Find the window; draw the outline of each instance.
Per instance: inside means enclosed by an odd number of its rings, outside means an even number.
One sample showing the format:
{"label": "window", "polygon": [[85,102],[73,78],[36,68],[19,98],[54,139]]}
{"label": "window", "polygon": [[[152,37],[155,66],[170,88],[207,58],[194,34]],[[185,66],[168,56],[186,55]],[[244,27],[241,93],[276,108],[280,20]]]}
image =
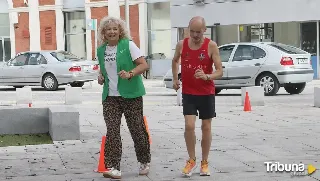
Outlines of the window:
{"label": "window", "polygon": [[220,55],[222,63],[223,62],[228,62],[231,55],[235,46],[233,45],[229,46],[220,47],[219,50]]}
{"label": "window", "polygon": [[265,51],[260,48],[254,46],[248,45],[239,45],[234,56],[233,61],[237,61],[248,60],[264,58],[266,55]]}
{"label": "window", "polygon": [[28,57],[28,54],[23,54],[19,55],[12,60],[9,64],[11,66],[21,66],[25,65],[26,62]]}
{"label": "window", "polygon": [[286,53],[293,54],[306,54],[308,53],[298,48],[291,46],[283,44],[277,43],[273,43],[269,45],[271,46],[278,49],[278,50],[282,51]]}
{"label": "window", "polygon": [[47,64],[47,61],[44,56],[38,53],[32,53],[29,58],[28,63],[28,65],[34,65]]}
{"label": "window", "polygon": [[59,51],[61,52],[52,52],[51,55],[57,59],[59,61],[64,62],[75,61],[79,61],[80,59],[80,58],[74,55],[69,52],[63,51]]}

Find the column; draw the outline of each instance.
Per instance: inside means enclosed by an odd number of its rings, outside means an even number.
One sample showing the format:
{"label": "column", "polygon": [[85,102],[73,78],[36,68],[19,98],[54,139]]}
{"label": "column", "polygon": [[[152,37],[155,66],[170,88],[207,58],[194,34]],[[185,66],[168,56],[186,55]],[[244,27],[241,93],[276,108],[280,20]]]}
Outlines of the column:
{"label": "column", "polygon": [[10,30],[10,36],[11,52],[11,57],[14,57],[16,53],[16,49],[15,44],[16,46],[15,39],[15,31],[14,24],[17,23],[18,23],[18,16],[17,12],[13,12],[12,10],[13,8],[13,4],[12,0],[7,0],[9,11]]}
{"label": "column", "polygon": [[[92,41],[91,30],[86,29],[86,44],[87,56],[87,60],[92,60]],[[91,7],[89,6],[90,0],[85,0],[85,10],[86,18],[87,20],[91,19]]]}
{"label": "column", "polygon": [[139,30],[140,46],[141,52],[145,55],[149,54],[148,53],[148,22],[147,3],[145,2],[141,2],[143,3],[139,3]]}
{"label": "column", "polygon": [[57,50],[63,50],[65,49],[64,46],[65,39],[64,34],[64,23],[63,6],[63,0],[56,0],[55,3],[56,7],[55,11],[56,17],[56,36]]}
{"label": "column", "polygon": [[32,1],[28,1],[29,11],[29,23],[30,41],[30,51],[37,51],[41,50],[40,37],[40,26],[39,9],[39,5],[38,0],[30,0]]}

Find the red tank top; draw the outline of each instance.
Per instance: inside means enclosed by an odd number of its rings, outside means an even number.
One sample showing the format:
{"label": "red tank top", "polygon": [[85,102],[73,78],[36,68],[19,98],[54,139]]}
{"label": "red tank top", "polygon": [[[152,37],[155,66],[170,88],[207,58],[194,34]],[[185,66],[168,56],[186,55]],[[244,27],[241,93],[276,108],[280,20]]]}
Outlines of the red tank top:
{"label": "red tank top", "polygon": [[211,40],[206,37],[201,47],[197,50],[193,50],[189,48],[188,41],[189,38],[185,38],[183,43],[183,47],[181,55],[181,68],[182,90],[182,94],[201,95],[208,95],[215,94],[215,86],[213,80],[208,80],[196,79],[194,76],[196,70],[202,68],[205,74],[212,74],[213,70],[213,63],[212,59],[208,56],[208,47]]}

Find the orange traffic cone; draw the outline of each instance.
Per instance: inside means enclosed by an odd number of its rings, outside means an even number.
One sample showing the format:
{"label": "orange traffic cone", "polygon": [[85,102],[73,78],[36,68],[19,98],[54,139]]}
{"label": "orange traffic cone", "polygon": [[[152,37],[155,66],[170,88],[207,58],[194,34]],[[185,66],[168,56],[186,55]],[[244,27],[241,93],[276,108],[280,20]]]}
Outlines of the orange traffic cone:
{"label": "orange traffic cone", "polygon": [[151,139],[151,135],[150,134],[148,125],[147,120],[145,115],[144,117],[144,123],[146,127],[147,132],[149,137],[149,143],[151,144],[152,143]]}
{"label": "orange traffic cone", "polygon": [[244,111],[247,112],[251,111],[251,106],[250,99],[247,91],[246,93],[244,105]]}
{"label": "orange traffic cone", "polygon": [[94,171],[100,173],[107,171],[109,171],[105,168],[104,159],[104,151],[106,139],[106,136],[103,136],[102,139],[100,150],[100,156],[99,158],[98,169]]}

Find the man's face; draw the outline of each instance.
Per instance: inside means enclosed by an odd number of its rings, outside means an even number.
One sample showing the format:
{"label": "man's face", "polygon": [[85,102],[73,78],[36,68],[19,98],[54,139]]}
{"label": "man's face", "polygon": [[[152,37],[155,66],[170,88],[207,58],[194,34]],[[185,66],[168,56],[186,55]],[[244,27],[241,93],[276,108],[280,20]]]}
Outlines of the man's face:
{"label": "man's face", "polygon": [[191,40],[195,43],[199,43],[201,40],[205,31],[205,28],[203,26],[191,25],[189,29],[190,30],[190,34]]}

